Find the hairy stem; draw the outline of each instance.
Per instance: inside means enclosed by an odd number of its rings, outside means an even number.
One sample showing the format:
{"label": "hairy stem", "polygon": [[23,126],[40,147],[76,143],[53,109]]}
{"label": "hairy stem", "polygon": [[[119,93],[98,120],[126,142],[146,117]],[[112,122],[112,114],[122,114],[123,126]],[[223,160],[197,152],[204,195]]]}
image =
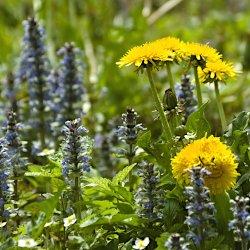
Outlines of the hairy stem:
{"label": "hairy stem", "polygon": [[170,128],[169,124],[164,113],[164,111],[161,102],[157,93],[157,91],[152,77],[151,70],[148,66],[147,68],[147,73],[149,80],[153,96],[156,106],[157,109],[159,113],[162,125],[163,131],[170,140],[172,139],[172,132]]}
{"label": "hairy stem", "polygon": [[201,92],[200,83],[198,75],[197,67],[195,66],[193,67],[194,71],[195,80],[196,88],[198,103],[198,107],[201,107],[202,105],[202,96]]}

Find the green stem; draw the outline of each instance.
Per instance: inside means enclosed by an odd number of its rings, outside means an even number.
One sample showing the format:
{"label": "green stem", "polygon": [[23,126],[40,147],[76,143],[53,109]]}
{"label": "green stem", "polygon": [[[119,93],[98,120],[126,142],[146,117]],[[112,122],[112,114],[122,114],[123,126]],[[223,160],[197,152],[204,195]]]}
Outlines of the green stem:
{"label": "green stem", "polygon": [[243,240],[241,243],[241,249],[244,250],[248,250],[248,240]]}
{"label": "green stem", "polygon": [[170,140],[172,140],[172,133],[168,122],[164,113],[164,111],[158,95],[155,87],[151,72],[151,68],[147,67],[147,73],[149,80],[153,96],[156,106],[157,109],[159,113],[162,125],[163,131]]}
{"label": "green stem", "polygon": [[80,180],[79,176],[76,176],[75,179],[75,201],[76,209],[77,219],[79,219],[80,221],[81,217],[81,207],[79,203],[80,201]]}
{"label": "green stem", "polygon": [[226,119],[225,114],[222,103],[219,91],[218,82],[219,81],[215,81],[214,84],[215,88],[216,100],[217,104],[220,117],[222,129],[224,132],[226,128]]}
{"label": "green stem", "polygon": [[198,101],[198,107],[201,107],[202,105],[202,96],[201,92],[200,83],[198,75],[197,67],[195,66],[192,68],[194,69],[194,73],[195,79],[196,89]]}
{"label": "green stem", "polygon": [[[128,162],[129,166],[132,165],[133,159],[133,155],[134,157],[133,152],[133,144],[129,144],[129,149]],[[132,174],[133,176],[132,171],[130,171],[129,174],[129,188],[131,192],[133,189]]]}
{"label": "green stem", "polygon": [[169,79],[170,87],[173,93],[175,94],[174,85],[173,76],[171,70],[170,63],[166,63],[168,77]]}

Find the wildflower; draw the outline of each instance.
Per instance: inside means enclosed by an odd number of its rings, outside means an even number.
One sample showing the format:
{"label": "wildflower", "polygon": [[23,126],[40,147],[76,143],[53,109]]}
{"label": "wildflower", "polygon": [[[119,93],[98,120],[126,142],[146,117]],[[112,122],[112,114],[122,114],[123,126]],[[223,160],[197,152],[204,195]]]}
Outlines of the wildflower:
{"label": "wildflower", "polygon": [[6,210],[5,207],[6,204],[10,203],[10,198],[12,194],[10,190],[10,186],[11,182],[10,177],[12,177],[11,172],[11,165],[9,160],[9,156],[7,150],[7,143],[6,139],[2,138],[1,140],[0,138],[0,217],[7,218],[9,217],[9,211]]}
{"label": "wildflower", "polygon": [[18,247],[28,248],[32,248],[38,245],[38,244],[35,240],[31,238],[26,238],[28,239],[19,239],[18,242]]}
{"label": "wildflower", "polygon": [[[183,48],[184,44],[180,39],[173,37],[163,37],[165,38],[158,39],[153,42],[158,48],[161,48],[162,52],[166,51],[168,55],[170,55],[173,60],[177,62],[181,62],[184,56]],[[173,53],[169,53],[170,50]],[[168,60],[166,61],[170,61],[172,60]]]}
{"label": "wildflower", "polygon": [[164,246],[171,250],[188,250],[187,243],[185,243],[184,238],[179,235],[181,234],[176,233],[174,235],[173,233],[165,243]]}
{"label": "wildflower", "polygon": [[135,155],[136,149],[137,148],[133,149],[133,146],[136,144],[139,131],[145,130],[142,125],[137,123],[137,118],[139,117],[137,113],[135,110],[129,107],[126,113],[122,114],[122,121],[123,125],[118,128],[116,132],[119,136],[119,140],[124,141],[129,145],[129,152],[124,149],[122,150],[124,155],[126,156],[129,162],[129,164],[132,164],[132,160]]}
{"label": "wildflower", "polygon": [[49,112],[49,108],[48,103],[50,98],[49,94],[49,90],[47,80],[49,72],[49,68],[50,64],[48,58],[46,54],[46,50],[44,42],[45,34],[44,29],[40,27],[40,26],[34,18],[29,18],[23,22],[24,26],[25,32],[23,39],[23,49],[21,57],[20,67],[19,72],[19,81],[27,80],[28,82],[29,102],[31,126],[37,132],[32,135],[35,137],[39,136],[39,140],[40,144],[39,147],[44,148],[45,146],[45,134],[47,133],[48,125],[46,122]]}
{"label": "wildflower", "polygon": [[4,222],[0,222],[0,228],[6,227],[4,226],[8,223],[6,221]]}
{"label": "wildflower", "polygon": [[215,212],[214,203],[210,201],[209,193],[209,189],[204,185],[204,176],[209,176],[211,173],[204,168],[199,168],[201,167],[194,166],[192,170],[188,169],[187,171],[191,176],[190,181],[192,185],[185,188],[185,193],[188,199],[186,207],[188,212],[188,216],[186,218],[185,223],[189,226],[189,230],[187,236],[187,238],[192,240],[196,246],[197,245],[204,246],[206,240],[209,238],[215,237],[216,235],[215,231],[212,224],[216,221],[214,216]]}
{"label": "wildflower", "polygon": [[164,191],[159,185],[160,182],[159,175],[160,174],[158,169],[156,169],[152,163],[148,163],[144,162],[139,165],[141,169],[138,171],[138,175],[143,178],[135,197],[136,202],[140,207],[137,211],[137,213],[140,217],[153,219],[162,218],[163,214],[162,215],[162,210],[165,201],[163,197],[164,195]]}
{"label": "wildflower", "polygon": [[198,74],[201,81],[202,82],[209,82],[220,81],[224,81],[229,78],[232,78],[236,76],[236,73],[232,66],[232,64],[221,60],[218,60],[214,61],[208,61],[206,64],[205,68],[201,69],[199,66],[198,70]]}
{"label": "wildflower", "polygon": [[88,172],[90,169],[89,161],[91,157],[89,155],[89,150],[90,144],[87,137],[83,135],[89,131],[81,125],[81,119],[76,119],[72,121],[66,121],[63,131],[66,137],[64,146],[63,147],[64,155],[64,159],[62,164],[63,168],[63,174],[68,181],[72,180],[71,176],[78,175],[86,171]]}
{"label": "wildflower", "polygon": [[185,114],[183,118],[183,123],[185,124],[187,121],[188,116],[196,110],[197,110],[197,99],[193,94],[193,90],[195,89],[195,85],[194,85],[190,83],[190,77],[187,75],[183,75],[181,79],[181,83],[176,84],[175,87],[176,94],[178,98],[178,100],[182,103],[184,108]]}
{"label": "wildflower", "polygon": [[206,62],[209,61],[216,61],[220,59],[221,59],[222,55],[215,49],[211,47],[206,44],[202,44],[193,42],[191,43],[187,43],[182,47],[183,51],[183,52],[186,56],[186,58],[189,58],[191,62],[197,63],[203,68]]}
{"label": "wildflower", "polygon": [[4,95],[6,99],[7,103],[7,110],[13,110],[16,114],[18,110],[17,97],[17,88],[15,80],[14,74],[10,71],[7,76],[6,83],[6,89]]}
{"label": "wildflower", "polygon": [[150,43],[146,43],[142,45],[138,46],[135,47],[131,49],[121,58],[119,62],[116,63],[119,67],[128,66],[133,64],[138,67],[155,66],[158,62],[173,61],[173,59],[175,55],[173,51],[165,49],[166,48],[160,47],[159,47],[157,43],[152,42]]}
{"label": "wildflower", "polygon": [[62,164],[63,169],[62,172],[66,182],[69,184],[70,191],[66,194],[68,199],[67,203],[75,208],[75,212],[78,219],[82,218],[81,217],[81,204],[78,204],[80,201],[82,193],[81,185],[81,181],[85,172],[89,172],[90,170],[89,160],[91,159],[90,155],[91,147],[91,143],[87,136],[83,136],[89,131],[81,125],[81,119],[76,119],[72,121],[66,121],[63,131],[65,135],[65,143],[63,147],[64,157]]}
{"label": "wildflower", "polygon": [[248,211],[249,209],[249,198],[247,197],[241,197],[237,196],[234,200],[230,200],[232,207],[231,209],[233,213],[234,219],[229,222],[229,230],[233,232],[235,236],[235,240],[238,241],[242,242],[246,242],[250,241],[250,215]]}
{"label": "wildflower", "polygon": [[63,57],[60,62],[60,66],[58,72],[59,75],[54,75],[55,79],[53,80],[58,80],[58,86],[54,86],[55,90],[55,98],[61,101],[53,108],[57,108],[53,111],[57,113],[56,121],[61,125],[68,120],[72,120],[76,117],[82,117],[82,96],[85,91],[83,87],[83,64],[79,57],[83,53],[72,43],[66,43],[57,53],[58,55]]}
{"label": "wildflower", "polygon": [[147,237],[143,240],[142,240],[138,238],[136,240],[134,246],[133,244],[133,249],[137,249],[142,250],[146,248],[149,244],[150,242],[149,237]]}
{"label": "wildflower", "polygon": [[72,214],[72,215],[68,217],[63,219],[64,223],[64,227],[68,227],[76,222],[76,218],[75,214]]}
{"label": "wildflower", "polygon": [[180,185],[184,184],[185,185],[190,184],[190,179],[186,169],[191,169],[195,166],[204,166],[211,174],[204,177],[205,181],[205,184],[209,189],[212,194],[217,194],[230,189],[235,185],[236,179],[239,174],[237,173],[236,169],[238,164],[235,162],[235,158],[233,154],[229,148],[224,144],[220,140],[220,138],[212,136],[208,137],[204,137],[195,141],[184,148],[173,158],[171,159],[172,171],[173,175],[177,180]]}

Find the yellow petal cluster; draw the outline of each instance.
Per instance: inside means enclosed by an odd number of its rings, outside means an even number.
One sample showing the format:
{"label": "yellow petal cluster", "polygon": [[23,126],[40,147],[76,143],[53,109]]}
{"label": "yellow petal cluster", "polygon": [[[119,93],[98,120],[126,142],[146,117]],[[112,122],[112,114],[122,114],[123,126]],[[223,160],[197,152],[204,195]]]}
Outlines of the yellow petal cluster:
{"label": "yellow petal cluster", "polygon": [[183,60],[184,56],[183,48],[184,48],[185,43],[179,39],[174,37],[163,37],[165,38],[157,39],[157,40],[153,42],[158,48],[161,48],[162,52],[169,51],[169,50],[172,51],[173,59],[177,61],[175,62],[180,62]]}
{"label": "yellow petal cluster", "polygon": [[237,176],[239,175],[236,170],[238,165],[235,161],[235,158],[230,149],[226,145],[221,142],[219,137],[209,136],[211,137],[204,137],[195,141],[184,148],[173,158],[171,159],[172,171],[174,177],[180,185],[190,185],[190,174],[185,170],[191,169],[195,166],[201,166],[206,168],[211,174],[204,176],[205,184],[210,190],[211,194],[218,194],[231,189],[235,185]]}
{"label": "yellow petal cluster", "polygon": [[149,64],[150,63],[154,65],[157,61],[173,61],[173,55],[172,51],[163,49],[164,48],[159,47],[153,42],[151,43],[146,43],[140,46],[137,46],[128,51],[120,60],[120,61],[116,63],[119,67],[128,66],[133,64],[138,67]]}
{"label": "yellow petal cluster", "polygon": [[227,62],[220,60],[216,60],[218,61],[209,61],[206,63],[206,67],[203,69],[199,68],[198,71],[199,78],[201,82],[207,82],[220,81],[224,81],[228,78],[232,78],[236,76],[236,73],[231,63],[227,63]]}
{"label": "yellow petal cluster", "polygon": [[209,61],[216,61],[220,59],[221,59],[222,55],[215,49],[211,47],[206,44],[202,44],[193,42],[189,43],[186,43],[183,47],[183,52],[186,56],[187,57],[193,57],[197,60],[199,61],[202,60],[206,62]]}
{"label": "yellow petal cluster", "polygon": [[164,37],[166,38],[159,39],[149,43],[146,43],[142,45],[134,47],[127,52],[116,64],[120,67],[132,65],[133,64],[138,67],[147,65],[150,63],[154,65],[159,62],[174,61],[174,60],[178,61],[178,62],[182,60],[182,51],[181,47],[183,46],[184,42],[182,42],[178,39],[173,37]]}
{"label": "yellow petal cluster", "polygon": [[216,80],[223,81],[228,78],[235,76],[235,72],[231,64],[223,61],[222,56],[216,49],[208,45],[194,42],[188,42],[186,43],[175,37],[168,36],[163,38],[134,47],[127,52],[116,64],[120,67],[134,65],[137,67],[158,66],[163,66],[167,62],[174,62],[178,63],[184,60],[194,63],[193,65],[198,68],[200,81],[205,83],[211,81],[211,82]]}

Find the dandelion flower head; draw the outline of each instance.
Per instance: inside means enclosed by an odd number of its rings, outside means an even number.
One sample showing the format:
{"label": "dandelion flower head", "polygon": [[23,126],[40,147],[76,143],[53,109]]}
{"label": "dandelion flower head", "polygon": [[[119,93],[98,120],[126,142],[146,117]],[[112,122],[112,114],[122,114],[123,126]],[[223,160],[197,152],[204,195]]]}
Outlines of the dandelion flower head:
{"label": "dandelion flower head", "polygon": [[184,42],[177,38],[173,37],[163,37],[165,38],[158,39],[153,42],[158,48],[161,48],[161,50],[164,54],[164,51],[167,51],[167,53],[170,51],[172,51],[172,55],[171,56],[178,62],[182,61],[184,54],[183,50]]}
{"label": "dandelion flower head", "polygon": [[203,62],[212,61],[216,61],[220,59],[221,59],[222,55],[214,48],[211,47],[206,44],[202,44],[194,42],[190,42],[192,43],[186,43],[184,47],[183,45],[183,51],[186,56],[186,57],[190,57],[192,61],[192,58],[198,61],[205,61]]}
{"label": "dandelion flower head", "polygon": [[237,176],[239,175],[236,170],[238,165],[235,161],[235,158],[230,149],[226,145],[221,142],[219,137],[209,136],[211,137],[204,137],[193,142],[182,149],[175,157],[171,159],[172,171],[174,177],[180,185],[190,185],[190,175],[187,171],[187,169],[191,169],[195,166],[201,166],[206,168],[211,174],[205,176],[205,185],[209,188],[211,193],[214,194],[222,193],[224,191],[229,190],[235,185]]}
{"label": "dandelion flower head", "polygon": [[120,67],[132,65],[133,64],[138,67],[143,66],[152,65],[154,65],[158,62],[169,61],[173,61],[174,54],[171,50],[167,50],[160,47],[156,44],[156,43],[152,42],[150,43],[146,43],[142,45],[134,47],[127,52],[116,64]]}
{"label": "dandelion flower head", "polygon": [[233,67],[232,68],[232,63],[228,63],[224,61],[220,60],[216,60],[218,61],[209,61],[206,63],[206,67],[204,69],[198,68],[198,72],[199,78],[201,82],[209,82],[220,81],[224,81],[229,78],[234,78],[236,75],[236,73]]}

